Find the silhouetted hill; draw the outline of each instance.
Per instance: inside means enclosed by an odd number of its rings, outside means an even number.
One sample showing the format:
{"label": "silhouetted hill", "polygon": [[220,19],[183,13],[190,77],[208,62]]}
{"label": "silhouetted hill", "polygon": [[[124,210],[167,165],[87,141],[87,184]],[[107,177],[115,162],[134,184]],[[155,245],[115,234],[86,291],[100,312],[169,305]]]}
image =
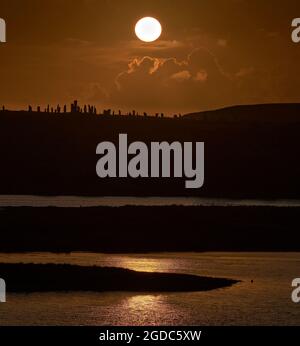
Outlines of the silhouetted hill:
{"label": "silhouetted hill", "polygon": [[221,109],[194,113],[184,115],[184,118],[189,119],[195,119],[204,121],[219,122],[247,122],[270,123],[300,123],[300,103],[295,103],[293,104],[269,104],[247,105],[241,105],[229,107]]}
{"label": "silhouetted hill", "polygon": [[[208,121],[208,115],[201,122],[196,114],[177,119],[125,116],[110,116],[75,114],[56,114],[28,112],[0,112],[0,155],[1,159],[0,180],[0,194],[70,195],[113,196],[181,196],[186,195],[193,196],[243,198],[300,198],[300,147],[299,143],[300,123],[300,104],[277,105],[240,106],[201,114],[211,114]],[[205,142],[205,183],[201,189],[185,189],[185,179],[166,178],[146,179],[119,178],[100,179],[96,173],[96,165],[99,157],[96,153],[96,146],[103,141],[112,141],[118,146],[119,133],[128,133],[128,142],[142,141],[148,144],[155,141]],[[240,121],[228,121],[223,119],[240,119]]]}

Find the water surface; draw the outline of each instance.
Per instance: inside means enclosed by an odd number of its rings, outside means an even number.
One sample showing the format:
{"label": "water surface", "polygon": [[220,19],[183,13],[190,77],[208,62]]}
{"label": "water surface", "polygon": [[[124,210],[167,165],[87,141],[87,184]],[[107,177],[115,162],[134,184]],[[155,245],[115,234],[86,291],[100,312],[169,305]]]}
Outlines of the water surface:
{"label": "water surface", "polygon": [[117,266],[142,271],[158,271],[183,273],[232,278],[242,280],[238,285],[208,292],[143,294],[131,292],[81,293],[82,292],[56,293],[12,294],[8,292],[7,303],[0,305],[0,325],[300,325],[300,306],[291,301],[291,282],[296,277],[300,277],[300,253],[165,253],[151,254],[113,255],[89,253],[56,254],[44,253],[16,254],[0,254],[0,262],[51,263],[68,263],[82,265]]}
{"label": "water surface", "polygon": [[262,206],[285,207],[300,207],[300,200],[283,199],[273,200],[243,199],[206,198],[188,197],[95,197],[73,196],[42,196],[20,195],[0,195],[0,207],[18,207],[22,206],[37,207],[89,207],[106,206],[119,207],[129,205],[152,206],[166,206],[171,205],[194,206]]}

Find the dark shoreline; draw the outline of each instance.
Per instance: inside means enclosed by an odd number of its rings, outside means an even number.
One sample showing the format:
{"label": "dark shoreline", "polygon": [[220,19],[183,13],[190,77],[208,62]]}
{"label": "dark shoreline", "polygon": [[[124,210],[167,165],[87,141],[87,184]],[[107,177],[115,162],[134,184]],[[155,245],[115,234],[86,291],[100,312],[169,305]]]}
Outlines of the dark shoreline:
{"label": "dark shoreline", "polygon": [[205,277],[193,275],[169,273],[138,272],[131,270],[121,268],[109,267],[92,267],[63,264],[0,264],[0,276],[6,280],[7,288],[7,292],[24,292],[28,293],[39,292],[66,291],[91,291],[95,292],[112,291],[151,292],[181,292],[206,291],[221,288],[228,287],[240,281],[222,278]]}
{"label": "dark shoreline", "polygon": [[68,253],[74,251],[85,251],[111,253],[177,252],[232,251],[300,251],[300,207],[219,207],[191,206],[187,207],[179,206],[129,206],[123,207],[56,208],[52,207],[40,208],[28,207],[0,208],[1,230],[0,252],[36,252],[43,251]]}

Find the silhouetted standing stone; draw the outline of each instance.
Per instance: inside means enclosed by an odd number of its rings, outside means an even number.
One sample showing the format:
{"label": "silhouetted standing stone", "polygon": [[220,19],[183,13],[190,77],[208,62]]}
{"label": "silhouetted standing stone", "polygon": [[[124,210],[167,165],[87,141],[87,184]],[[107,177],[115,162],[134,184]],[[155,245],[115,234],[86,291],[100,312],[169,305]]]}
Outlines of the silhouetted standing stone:
{"label": "silhouetted standing stone", "polygon": [[75,99],[74,103],[71,104],[71,113],[75,113],[80,112],[80,108],[78,106],[78,101],[76,100]]}
{"label": "silhouetted standing stone", "polygon": [[109,110],[104,110],[104,113],[103,114],[107,116],[110,116],[111,114],[111,109],[107,109]]}

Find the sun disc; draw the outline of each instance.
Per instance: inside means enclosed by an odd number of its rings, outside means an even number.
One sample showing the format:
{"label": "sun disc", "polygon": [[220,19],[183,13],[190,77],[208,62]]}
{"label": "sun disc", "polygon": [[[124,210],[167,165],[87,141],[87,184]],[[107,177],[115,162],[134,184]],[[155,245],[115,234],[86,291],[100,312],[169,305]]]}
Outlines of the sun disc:
{"label": "sun disc", "polygon": [[135,31],[136,35],[141,41],[146,42],[153,42],[157,40],[161,35],[162,31],[162,28],[160,23],[157,19],[150,17],[144,17],[138,21],[135,27]]}

